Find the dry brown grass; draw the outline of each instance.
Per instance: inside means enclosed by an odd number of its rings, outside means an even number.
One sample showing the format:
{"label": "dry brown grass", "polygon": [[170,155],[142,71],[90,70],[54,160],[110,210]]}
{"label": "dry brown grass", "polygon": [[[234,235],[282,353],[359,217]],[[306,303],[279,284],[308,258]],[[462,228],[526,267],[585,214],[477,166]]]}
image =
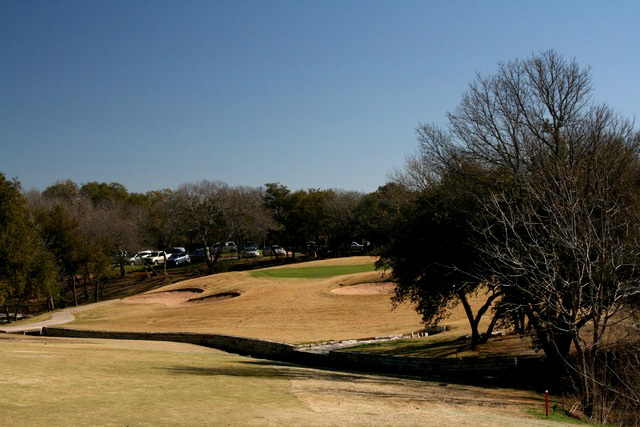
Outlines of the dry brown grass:
{"label": "dry brown grass", "polygon": [[[388,293],[337,293],[331,291],[348,285],[381,280],[381,272],[360,273],[323,279],[311,279],[254,278],[249,272],[232,272],[197,278],[168,286],[137,296],[128,298],[79,314],[77,320],[68,326],[75,328],[131,331],[204,332],[245,336],[294,343],[363,338],[404,334],[420,330],[423,326],[420,318],[409,303],[393,307]],[[446,334],[458,336],[470,330],[462,307],[455,307],[444,323],[451,329]],[[373,257],[352,257],[311,262],[292,266],[357,265],[374,261]],[[241,295],[235,298],[188,301],[225,292],[236,292]],[[197,287],[203,293],[171,292],[172,290]],[[480,297],[472,299],[472,304],[479,305]],[[274,268],[290,268],[283,266]]]}
{"label": "dry brown grass", "polygon": [[0,393],[3,424],[27,426],[98,425],[308,425],[319,426],[342,425],[442,425],[479,426],[561,425],[531,417],[528,413],[531,408],[543,408],[543,397],[526,391],[507,389],[485,389],[477,387],[355,373],[313,369],[233,355],[202,347],[176,343],[11,336],[0,336],[0,373],[6,393]]}
{"label": "dry brown grass", "polygon": [[[404,305],[393,309],[388,294],[367,294],[342,295],[330,292],[346,282],[374,280],[380,276],[379,272],[357,274],[326,279],[295,279],[255,278],[248,272],[232,272],[203,277],[168,286],[142,295],[126,299],[82,313],[69,327],[109,330],[146,331],[185,331],[218,333],[269,339],[287,342],[310,342],[323,340],[359,338],[407,333],[421,328],[420,318],[409,305]],[[317,261],[307,264],[312,266],[327,265],[357,265],[372,261],[371,257],[353,257],[344,259]],[[241,295],[235,298],[194,301],[188,300],[224,292],[236,292]],[[182,288],[201,288],[203,293],[167,292]]]}

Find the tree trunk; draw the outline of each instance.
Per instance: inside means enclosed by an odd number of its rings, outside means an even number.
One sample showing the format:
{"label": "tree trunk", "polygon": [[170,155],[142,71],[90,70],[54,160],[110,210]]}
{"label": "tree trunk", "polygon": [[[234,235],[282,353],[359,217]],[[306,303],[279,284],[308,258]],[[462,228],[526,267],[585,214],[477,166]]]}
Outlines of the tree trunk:
{"label": "tree trunk", "polygon": [[210,274],[213,274],[215,265],[218,263],[222,253],[222,243],[218,248],[215,255],[211,261],[211,267]]}
{"label": "tree trunk", "polygon": [[108,282],[108,279],[106,278],[104,279],[103,280],[103,286],[101,288],[100,293],[100,297],[103,298],[104,298],[104,291]]}
{"label": "tree trunk", "polygon": [[149,279],[151,278],[151,274],[150,276],[148,269],[148,267],[143,261],[142,267],[143,265],[143,269],[146,275],[147,279]]}
{"label": "tree trunk", "polygon": [[488,327],[486,332],[482,334],[481,338],[479,343],[482,344],[486,343],[489,339],[490,338],[496,323],[500,316],[498,312],[496,312],[493,317]]}
{"label": "tree trunk", "polygon": [[122,278],[126,277],[125,276],[126,271],[125,270],[124,257],[122,256],[121,255],[119,264],[120,270],[120,277]]}
{"label": "tree trunk", "polygon": [[87,291],[87,286],[86,282],[88,273],[86,271],[85,274],[83,276],[83,281],[82,283],[84,295],[84,300],[87,301],[89,300],[88,289]]}
{"label": "tree trunk", "polygon": [[480,338],[477,321],[474,317],[473,312],[467,298],[465,293],[462,289],[458,291],[458,296],[462,303],[472,331],[471,342],[470,346],[473,351],[479,342]]}
{"label": "tree trunk", "polygon": [[[207,240],[203,238],[204,239],[201,239],[204,245],[204,251],[205,259],[207,267],[207,272],[209,275],[213,274],[214,268],[214,263],[215,263],[211,256],[214,254],[211,254],[210,249],[207,245]],[[217,252],[218,252],[222,249],[220,245]],[[216,261],[217,259],[217,253],[216,255]]]}
{"label": "tree trunk", "polygon": [[20,305],[21,301],[21,297],[19,297],[16,304],[14,315],[14,321],[15,321],[19,320],[17,318]]}
{"label": "tree trunk", "polygon": [[98,302],[99,300],[99,281],[97,277],[95,279],[94,294],[95,292],[94,298],[94,302]]}
{"label": "tree trunk", "polygon": [[75,275],[73,274],[71,275],[72,281],[71,285],[72,287],[72,292],[74,304],[77,308],[78,304],[76,290],[76,282]]}
{"label": "tree trunk", "polygon": [[10,316],[8,304],[5,303],[4,305],[5,317],[5,323],[11,323],[11,318]]}

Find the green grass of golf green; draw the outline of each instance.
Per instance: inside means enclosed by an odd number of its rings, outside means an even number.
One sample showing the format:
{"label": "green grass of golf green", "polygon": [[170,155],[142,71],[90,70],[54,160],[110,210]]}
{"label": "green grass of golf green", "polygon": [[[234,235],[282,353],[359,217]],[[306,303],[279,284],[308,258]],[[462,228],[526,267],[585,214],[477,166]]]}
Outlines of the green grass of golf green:
{"label": "green grass of golf green", "polygon": [[259,278],[285,278],[308,279],[321,279],[350,274],[375,271],[375,266],[372,264],[350,265],[322,266],[293,268],[280,268],[259,270],[251,272],[252,276]]}

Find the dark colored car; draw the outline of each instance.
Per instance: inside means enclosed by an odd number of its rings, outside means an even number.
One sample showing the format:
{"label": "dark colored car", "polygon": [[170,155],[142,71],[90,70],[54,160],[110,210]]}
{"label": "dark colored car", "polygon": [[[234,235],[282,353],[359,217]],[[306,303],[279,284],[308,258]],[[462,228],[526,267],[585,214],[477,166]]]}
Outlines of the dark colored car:
{"label": "dark colored car", "polygon": [[190,256],[185,252],[174,252],[169,255],[167,262],[167,266],[178,266],[183,265],[190,264],[191,260]]}
{"label": "dark colored car", "polygon": [[199,263],[207,261],[205,257],[207,256],[211,257],[211,253],[209,250],[205,251],[205,248],[197,248],[192,254],[190,258],[191,262],[194,263]]}

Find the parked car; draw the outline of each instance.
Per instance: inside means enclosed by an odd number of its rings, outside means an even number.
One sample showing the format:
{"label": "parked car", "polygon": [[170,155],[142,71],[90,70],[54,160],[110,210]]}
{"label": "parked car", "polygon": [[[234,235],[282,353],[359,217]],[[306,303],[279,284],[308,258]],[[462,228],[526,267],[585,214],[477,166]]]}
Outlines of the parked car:
{"label": "parked car", "polygon": [[317,248],[317,256],[322,257],[330,257],[333,255],[333,251],[326,246],[321,246]]}
{"label": "parked car", "polygon": [[[222,253],[227,253],[238,252],[238,249],[236,243],[231,241],[227,241],[229,242],[225,242],[222,248]],[[211,253],[216,254],[219,248],[220,242],[216,242],[215,245],[211,249]]]}
{"label": "parked car", "polygon": [[263,250],[263,255],[266,256],[275,256],[273,255],[281,256],[285,256],[287,255],[286,250],[282,247],[278,245],[272,245],[270,246],[266,246]]}
{"label": "parked car", "polygon": [[245,258],[255,258],[260,256],[260,253],[257,247],[246,246],[243,250],[242,253],[242,257]]}
{"label": "parked car", "polygon": [[161,251],[152,251],[147,255],[142,257],[144,264],[153,265],[163,264],[168,258],[168,254],[165,253],[167,252]]}
{"label": "parked car", "polygon": [[149,250],[145,250],[137,253],[132,257],[128,260],[129,265],[142,265],[145,263],[144,262],[143,258],[148,256],[153,252]]}
{"label": "parked car", "polygon": [[186,249],[183,247],[171,247],[173,248],[168,248],[164,249],[164,252],[168,253],[166,254],[181,253],[186,253]]}
{"label": "parked car", "polygon": [[188,264],[190,264],[191,260],[190,256],[185,252],[174,252],[168,255],[167,264],[169,266],[178,266]]}
{"label": "parked car", "polygon": [[364,245],[358,243],[354,241],[354,242],[351,243],[350,249],[351,253],[354,253],[363,252],[365,247],[364,246]]}
{"label": "parked car", "polygon": [[206,260],[206,256],[211,257],[211,252],[213,252],[209,249],[206,249],[206,252],[204,246],[203,248],[199,248],[195,250],[192,254],[190,258],[192,263],[196,263],[205,262]]}

